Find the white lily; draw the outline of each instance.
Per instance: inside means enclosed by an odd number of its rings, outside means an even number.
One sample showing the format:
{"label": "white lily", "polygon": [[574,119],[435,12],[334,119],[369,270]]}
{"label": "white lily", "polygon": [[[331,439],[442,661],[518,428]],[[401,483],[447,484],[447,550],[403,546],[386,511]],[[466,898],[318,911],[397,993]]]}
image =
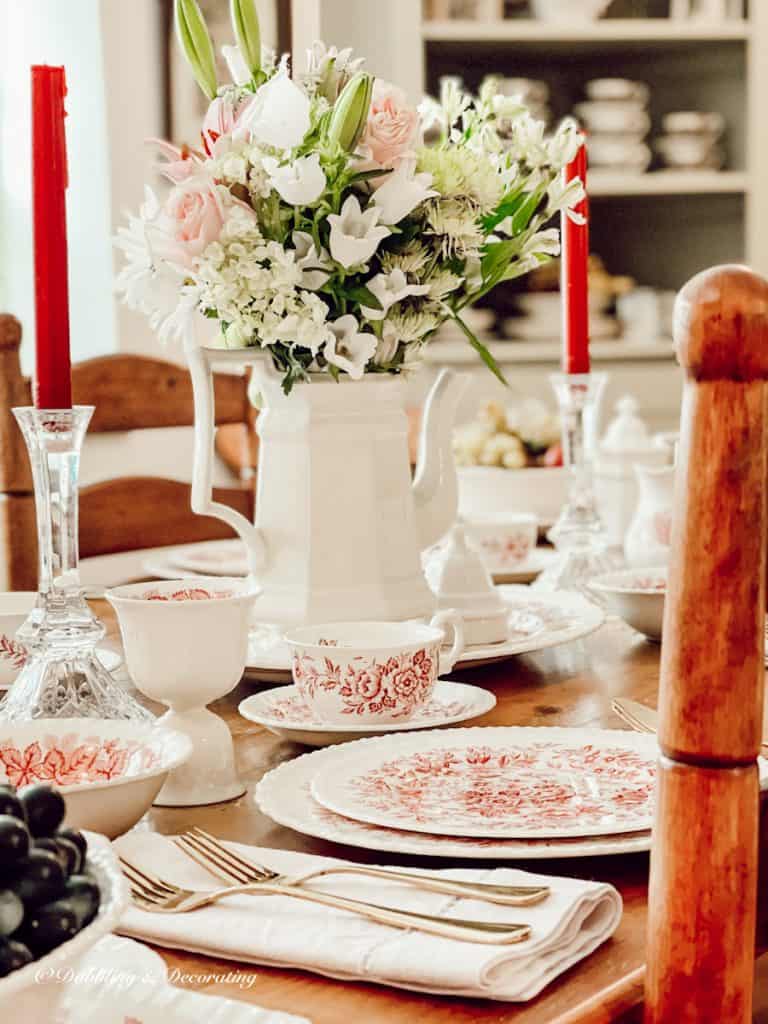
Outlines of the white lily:
{"label": "white lily", "polygon": [[302,142],[310,127],[310,101],[304,90],[292,81],[286,72],[281,70],[259,89],[240,116],[234,134],[235,138],[247,138],[283,150],[293,149]]}
{"label": "white lily", "polygon": [[222,45],[221,52],[227,65],[232,80],[235,85],[242,86],[248,83],[251,79],[251,75],[240,50],[238,46],[232,45]]}
{"label": "white lily", "polygon": [[347,314],[327,324],[334,337],[327,342],[323,353],[327,362],[347,372],[350,377],[357,380],[362,378],[367,363],[373,356],[377,347],[377,338],[372,332],[360,331],[358,322],[353,315]]}
{"label": "white lily", "polygon": [[405,274],[400,268],[396,268],[388,273],[379,273],[366,282],[366,287],[374,294],[381,304],[382,308],[378,309],[361,305],[361,310],[366,319],[370,321],[383,320],[391,306],[402,299],[412,295],[423,295],[429,292],[429,285],[419,285],[409,283]]}
{"label": "white lily", "polygon": [[275,157],[264,157],[261,164],[269,177],[270,183],[285,202],[295,206],[303,206],[310,205],[318,199],[326,187],[326,177],[320,165],[320,159],[318,153],[312,153],[306,156],[298,158],[291,163],[281,165]]}
{"label": "white lily", "polygon": [[380,210],[373,205],[363,212],[356,196],[351,195],[345,200],[340,214],[331,214],[326,217],[331,229],[329,242],[331,254],[335,260],[345,268],[365,263],[372,257],[381,241],[391,234],[389,228],[379,225]]}
{"label": "white lily", "polygon": [[390,174],[384,183],[377,188],[373,196],[373,204],[379,209],[381,223],[389,225],[396,224],[410,213],[417,206],[429,198],[435,197],[440,193],[431,189],[432,175],[428,173],[415,173],[415,160],[403,160],[398,168]]}
{"label": "white lily", "polygon": [[302,274],[300,287],[315,291],[321,287],[329,279],[330,260],[329,255],[323,247],[318,253],[313,237],[308,232],[294,231],[292,235],[292,239],[295,250],[295,261]]}

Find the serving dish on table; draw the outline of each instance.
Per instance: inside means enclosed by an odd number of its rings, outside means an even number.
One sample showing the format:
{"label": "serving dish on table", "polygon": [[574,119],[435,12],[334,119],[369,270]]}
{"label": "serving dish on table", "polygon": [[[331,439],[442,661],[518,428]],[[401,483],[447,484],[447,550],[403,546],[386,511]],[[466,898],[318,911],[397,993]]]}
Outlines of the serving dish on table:
{"label": "serving dish on table", "polygon": [[648,569],[630,569],[602,575],[592,580],[588,586],[603,599],[609,611],[617,615],[633,628],[652,640],[661,641],[668,569],[660,567]]}
{"label": "serving dish on table", "polygon": [[[456,664],[454,671],[505,660],[514,656],[541,650],[587,636],[602,625],[605,617],[603,611],[591,602],[577,594],[564,592],[531,595],[530,589],[521,585],[501,585],[498,589],[503,599],[509,605],[509,635],[504,643],[467,647]],[[266,681],[291,681],[290,649],[283,639],[282,628],[274,626],[264,626],[251,631],[247,669],[248,673]]]}

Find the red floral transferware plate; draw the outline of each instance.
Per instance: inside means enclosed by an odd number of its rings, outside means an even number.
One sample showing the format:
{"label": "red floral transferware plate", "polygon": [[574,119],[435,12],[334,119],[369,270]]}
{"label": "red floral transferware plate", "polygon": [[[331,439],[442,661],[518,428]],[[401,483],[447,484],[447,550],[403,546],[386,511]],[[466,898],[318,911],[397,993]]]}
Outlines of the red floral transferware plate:
{"label": "red floral transferware plate", "polygon": [[284,739],[313,746],[322,746],[377,734],[435,728],[476,718],[492,709],[496,703],[495,695],[482,688],[468,684],[438,680],[431,700],[418,709],[408,718],[384,724],[373,721],[361,721],[354,717],[347,722],[322,722],[298,692],[298,687],[279,687],[254,694],[241,702],[238,712],[247,719],[259,723]]}
{"label": "red floral transferware plate", "polygon": [[398,735],[346,744],[312,782],[312,795],[323,807],[354,820],[384,827],[442,835],[487,838],[560,838],[644,831],[651,828],[657,749],[655,737],[610,730],[531,727],[495,727],[423,733],[416,736]]}

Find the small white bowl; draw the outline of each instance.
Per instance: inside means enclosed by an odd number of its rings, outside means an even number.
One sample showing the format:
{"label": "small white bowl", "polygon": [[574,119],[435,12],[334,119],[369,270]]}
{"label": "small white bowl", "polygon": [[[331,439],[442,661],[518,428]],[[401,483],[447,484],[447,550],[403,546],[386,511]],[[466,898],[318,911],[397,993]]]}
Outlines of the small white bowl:
{"label": "small white bowl", "polygon": [[650,148],[636,135],[631,134],[627,135],[618,134],[594,134],[589,137],[589,152],[590,164],[596,168],[630,168],[636,172],[641,173],[645,171],[651,163],[652,155]]}
{"label": "small white bowl", "polygon": [[611,611],[619,616],[633,628],[650,639],[657,641],[661,640],[666,588],[667,572],[665,568],[624,570],[599,576],[589,582],[589,587],[603,597]]}
{"label": "small white bowl", "polygon": [[502,518],[511,514],[528,513],[536,516],[542,526],[547,527],[555,522],[567,497],[567,472],[564,467],[531,467],[516,469],[480,466],[457,467],[459,496],[459,515],[466,521]]}
{"label": "small white bowl", "polygon": [[649,97],[649,88],[645,83],[629,79],[606,77],[591,80],[585,84],[585,91],[588,99],[594,101],[628,101],[643,104],[647,104]]}
{"label": "small white bowl", "polygon": [[[650,116],[639,102],[606,102],[586,101],[574,105],[574,113],[590,133],[647,133],[651,127]],[[589,152],[591,148],[588,140],[587,146]]]}
{"label": "small white bowl", "polygon": [[25,663],[27,656],[27,649],[15,639],[16,632],[24,622],[35,604],[37,596],[36,592],[0,592],[0,687],[7,687],[15,680],[16,676]]}
{"label": "small white bowl", "polygon": [[192,752],[191,742],[180,733],[151,724],[130,721],[78,719],[39,719],[26,722],[0,723],[0,784],[8,781],[17,786],[40,781],[56,786],[64,797],[67,805],[66,824],[77,829],[87,829],[113,838],[122,834],[136,824],[153,803],[169,772],[187,760]]}
{"label": "small white bowl", "polygon": [[668,134],[685,133],[708,133],[718,139],[725,129],[725,121],[722,115],[717,112],[679,111],[666,114],[662,119],[662,127],[664,132]]}
{"label": "small white bowl", "polygon": [[66,991],[65,981],[73,974],[78,963],[97,942],[116,928],[127,904],[127,889],[116,855],[111,846],[102,836],[88,834],[88,866],[97,879],[101,892],[101,900],[97,917],[75,936],[48,954],[0,980],[0,1015],[16,1024],[44,1024],[58,1019],[57,1008]]}

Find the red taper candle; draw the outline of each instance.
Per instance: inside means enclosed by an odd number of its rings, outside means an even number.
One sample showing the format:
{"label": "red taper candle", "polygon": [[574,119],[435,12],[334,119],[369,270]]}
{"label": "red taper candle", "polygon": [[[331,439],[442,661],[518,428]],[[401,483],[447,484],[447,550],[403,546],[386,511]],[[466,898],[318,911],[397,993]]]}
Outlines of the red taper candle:
{"label": "red taper candle", "polygon": [[65,195],[68,181],[65,130],[64,126],[66,85],[64,67],[33,66],[31,70],[32,100],[32,145],[36,334],[35,406],[42,409],[66,409],[72,406],[68,292],[68,269]]}
{"label": "red taper candle", "polygon": [[[583,218],[583,223],[576,223],[564,210],[561,219],[562,248],[561,271],[561,290],[563,306],[563,336],[562,371],[569,374],[584,374],[590,372],[588,292],[589,221],[588,197],[584,199],[574,207],[574,212]],[[580,177],[586,190],[587,174],[587,153],[586,144],[582,143],[574,159],[566,167],[564,173],[566,183]]]}

